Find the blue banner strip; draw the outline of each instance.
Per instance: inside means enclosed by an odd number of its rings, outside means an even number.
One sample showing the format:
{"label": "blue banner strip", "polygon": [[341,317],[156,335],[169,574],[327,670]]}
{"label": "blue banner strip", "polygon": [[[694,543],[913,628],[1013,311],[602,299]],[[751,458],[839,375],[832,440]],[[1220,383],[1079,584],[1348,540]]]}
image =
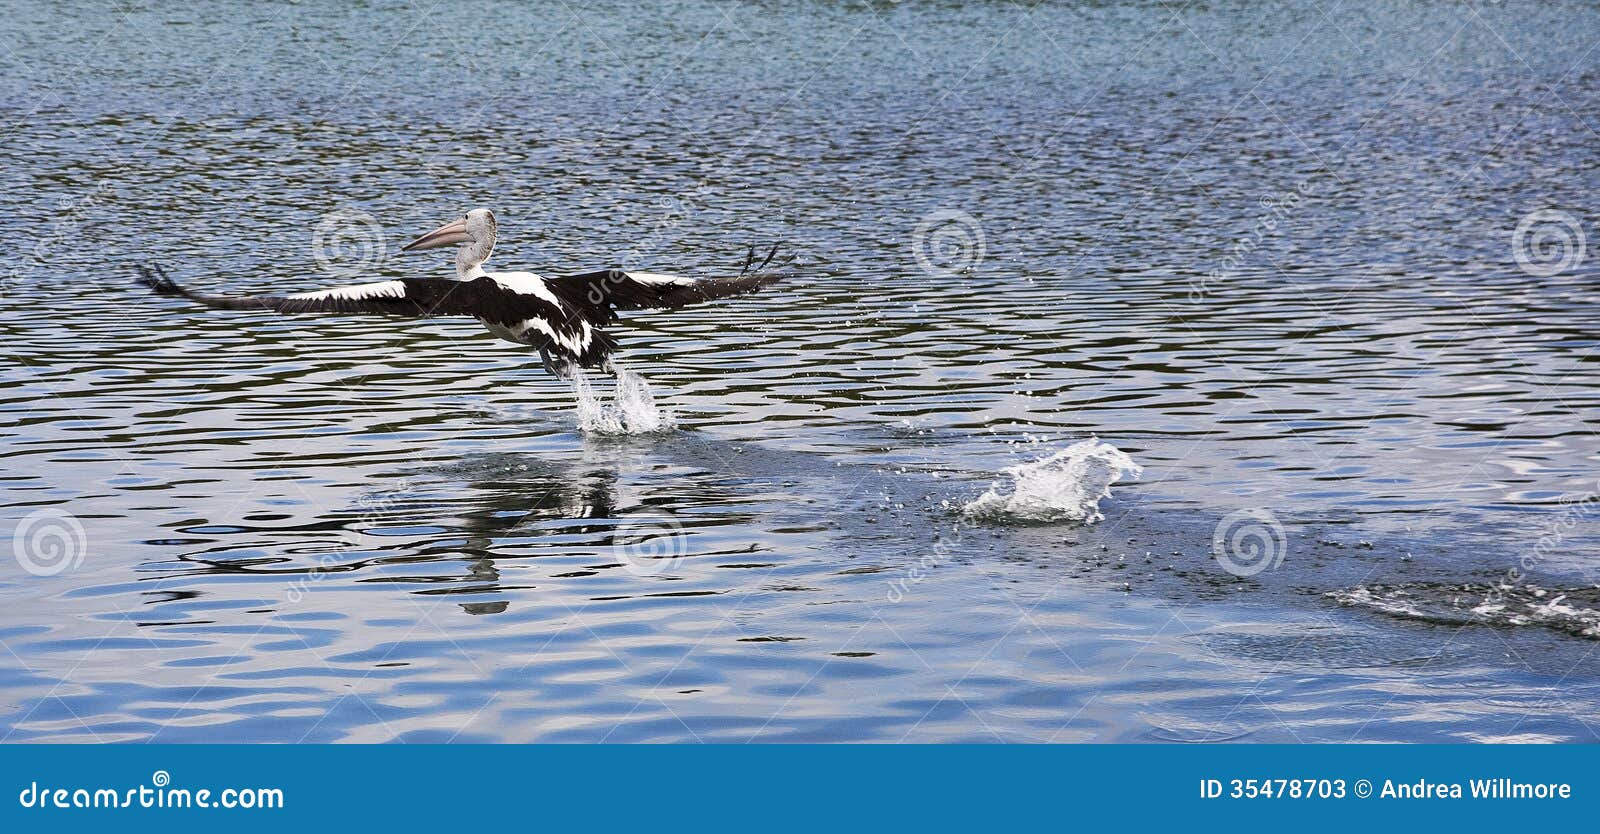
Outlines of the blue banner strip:
{"label": "blue banner strip", "polygon": [[981,746],[199,746],[9,746],[0,748],[0,825],[5,831],[170,830],[201,823],[229,832],[281,830],[285,825],[331,827],[515,826],[515,830],[593,830],[796,831],[1037,828],[1060,829],[1082,825],[1292,826],[1292,830],[1347,830],[1351,824],[1402,825],[1585,824],[1599,811],[1596,747],[1192,746],[985,747]]}

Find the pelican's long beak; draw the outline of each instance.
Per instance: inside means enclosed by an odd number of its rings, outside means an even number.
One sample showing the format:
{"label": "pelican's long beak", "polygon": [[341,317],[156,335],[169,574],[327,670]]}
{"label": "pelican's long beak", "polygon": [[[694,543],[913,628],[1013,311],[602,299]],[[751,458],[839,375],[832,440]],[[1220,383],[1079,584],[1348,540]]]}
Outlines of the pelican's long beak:
{"label": "pelican's long beak", "polygon": [[463,217],[450,222],[402,247],[402,251],[423,250],[461,244],[470,240],[467,228],[467,220]]}

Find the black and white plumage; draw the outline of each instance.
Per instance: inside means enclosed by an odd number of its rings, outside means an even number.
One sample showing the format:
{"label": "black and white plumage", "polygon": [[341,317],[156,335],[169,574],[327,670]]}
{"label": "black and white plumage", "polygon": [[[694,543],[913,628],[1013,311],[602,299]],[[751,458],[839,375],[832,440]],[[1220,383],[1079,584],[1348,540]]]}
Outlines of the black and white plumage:
{"label": "black and white plumage", "polygon": [[755,291],[786,277],[783,273],[763,271],[766,265],[733,277],[704,279],[617,269],[545,278],[530,272],[484,273],[481,265],[493,251],[496,224],[491,212],[480,208],[406,246],[407,251],[458,244],[457,279],[406,278],[279,296],[220,297],[191,292],[172,281],[159,266],[141,268],[140,282],[157,293],[182,297],[221,310],[272,310],[281,313],[382,314],[411,317],[472,316],[499,338],[539,348],[547,369],[564,377],[575,368],[603,367],[618,344],[602,327],[618,320],[617,311],[676,307]]}

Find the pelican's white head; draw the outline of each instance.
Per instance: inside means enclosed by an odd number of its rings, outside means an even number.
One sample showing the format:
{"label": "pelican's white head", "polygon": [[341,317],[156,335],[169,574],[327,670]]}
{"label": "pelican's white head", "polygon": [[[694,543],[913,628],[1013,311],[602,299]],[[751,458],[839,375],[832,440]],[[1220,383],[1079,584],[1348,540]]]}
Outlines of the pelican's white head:
{"label": "pelican's white head", "polygon": [[402,251],[433,249],[453,245],[458,245],[456,260],[458,277],[464,280],[478,277],[484,274],[481,266],[492,254],[496,239],[496,218],[489,209],[478,208],[470,211],[460,218],[452,221],[402,247]]}

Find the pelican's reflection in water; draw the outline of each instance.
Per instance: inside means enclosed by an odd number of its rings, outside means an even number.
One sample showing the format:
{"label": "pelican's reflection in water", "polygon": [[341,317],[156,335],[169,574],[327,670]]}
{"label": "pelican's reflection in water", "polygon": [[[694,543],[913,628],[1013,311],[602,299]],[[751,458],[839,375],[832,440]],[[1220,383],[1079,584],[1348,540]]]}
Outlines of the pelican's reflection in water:
{"label": "pelican's reflection in water", "polygon": [[[546,583],[617,574],[617,579],[584,587],[596,599],[617,599],[661,591],[649,583],[678,581],[694,571],[692,559],[760,550],[748,525],[757,508],[777,499],[768,476],[792,472],[792,464],[768,461],[749,471],[759,455],[728,448],[711,449],[703,440],[689,450],[671,450],[672,444],[633,446],[626,443],[590,444],[564,462],[526,453],[479,454],[450,465],[390,473],[382,489],[340,494],[349,503],[299,523],[289,516],[251,517],[238,524],[209,523],[184,529],[207,546],[179,557],[182,569],[155,572],[169,586],[182,579],[220,576],[281,577],[283,596],[293,603],[315,590],[377,590],[371,586],[415,585],[412,594],[461,596],[460,608],[471,615],[506,612],[517,592],[530,592]],[[643,569],[618,555],[644,541],[644,547],[674,547],[673,558]],[[672,537],[671,544],[651,543],[658,534]]]}
{"label": "pelican's reflection in water", "polygon": [[[540,521],[594,521],[574,528],[571,533],[606,536],[617,513],[619,470],[614,466],[549,466],[510,455],[477,462],[478,474],[465,482],[459,498],[447,500],[443,507],[428,501],[412,508],[411,518],[439,517],[441,509],[452,519],[447,537],[404,547],[411,552],[384,559],[386,565],[421,562],[465,564],[465,577],[427,575],[377,577],[360,581],[437,584],[441,587],[418,590],[419,595],[468,594],[476,596],[531,587],[527,585],[502,584],[502,573],[496,563],[496,546],[510,539],[536,538],[546,533]],[[508,598],[459,603],[469,614],[496,614],[508,609]]]}

